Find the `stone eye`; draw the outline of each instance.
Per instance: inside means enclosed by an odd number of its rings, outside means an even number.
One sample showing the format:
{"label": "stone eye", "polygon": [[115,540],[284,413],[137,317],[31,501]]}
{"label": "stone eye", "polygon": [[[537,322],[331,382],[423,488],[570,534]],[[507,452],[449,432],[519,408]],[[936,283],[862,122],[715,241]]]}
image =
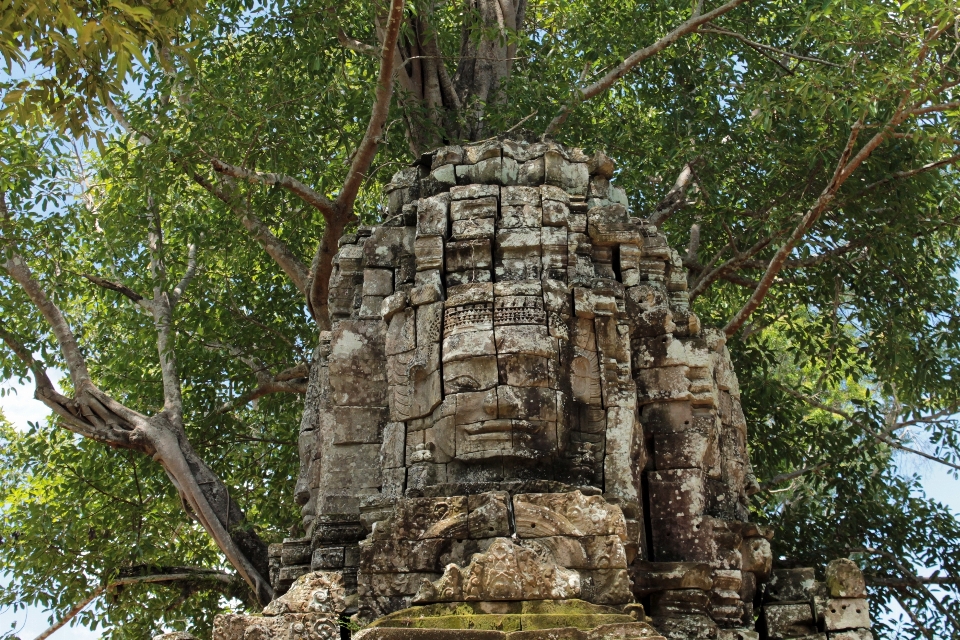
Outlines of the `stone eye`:
{"label": "stone eye", "polygon": [[477,390],[481,384],[473,377],[468,375],[461,375],[450,381],[451,385],[457,388],[462,389]]}

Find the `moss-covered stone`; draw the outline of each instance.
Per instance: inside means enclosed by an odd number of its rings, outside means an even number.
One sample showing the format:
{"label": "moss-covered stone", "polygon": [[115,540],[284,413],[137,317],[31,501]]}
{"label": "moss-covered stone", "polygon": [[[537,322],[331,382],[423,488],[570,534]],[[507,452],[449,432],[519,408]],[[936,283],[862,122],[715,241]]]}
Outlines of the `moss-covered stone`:
{"label": "moss-covered stone", "polygon": [[581,614],[622,614],[621,610],[613,607],[594,604],[580,599],[571,599],[567,600],[547,600],[525,601],[521,602],[521,614],[544,614],[565,615],[570,614],[574,615]]}
{"label": "moss-covered stone", "polygon": [[413,627],[420,628],[455,629],[462,630],[467,629],[509,631],[516,631],[521,629],[521,615],[499,615],[481,614],[478,615],[442,616],[418,618],[414,619]]}
{"label": "moss-covered stone", "polygon": [[[408,608],[385,616],[372,623],[367,629],[400,630],[432,630],[438,632],[482,631],[503,632],[508,640],[606,640],[607,636],[614,640],[631,640],[635,638],[656,638],[656,632],[621,609],[574,599],[560,600],[439,603]],[[451,632],[449,640],[459,640],[459,635]],[[371,639],[380,637],[374,633]]]}
{"label": "moss-covered stone", "polygon": [[622,614],[586,614],[571,613],[567,614],[529,614],[520,616],[522,621],[522,630],[537,630],[570,627],[585,630],[589,630],[601,625],[617,623],[630,623],[635,622],[630,616]]}

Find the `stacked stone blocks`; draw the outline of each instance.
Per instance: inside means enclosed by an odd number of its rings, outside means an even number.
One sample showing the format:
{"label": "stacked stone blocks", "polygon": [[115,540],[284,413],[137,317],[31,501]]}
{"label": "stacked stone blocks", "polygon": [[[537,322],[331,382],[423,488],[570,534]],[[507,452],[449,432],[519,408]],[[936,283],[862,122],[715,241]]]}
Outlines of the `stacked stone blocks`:
{"label": "stacked stone blocks", "polygon": [[[646,220],[630,216],[624,191],[610,184],[614,163],[602,153],[591,155],[555,144],[493,140],[473,145],[443,147],[398,173],[385,190],[388,202],[384,222],[343,236],[329,289],[332,330],[321,335],[312,372],[313,381],[300,437],[301,472],[296,491],[308,536],[271,548],[271,579],[280,592],[309,571],[336,572],[352,599],[342,612],[366,623],[404,609],[461,602],[588,601],[596,606],[641,607],[668,638],[757,638],[753,621],[760,615],[760,632],[774,638],[795,603],[778,601],[761,588],[771,575],[770,530],[749,522],[748,496],[758,488],[750,466],[739,389],[722,333],[702,327],[689,307],[686,270],[662,233]],[[858,605],[841,602],[832,617],[852,620]],[[585,512],[602,513],[602,525],[577,525]],[[826,608],[815,629],[829,632]]]}

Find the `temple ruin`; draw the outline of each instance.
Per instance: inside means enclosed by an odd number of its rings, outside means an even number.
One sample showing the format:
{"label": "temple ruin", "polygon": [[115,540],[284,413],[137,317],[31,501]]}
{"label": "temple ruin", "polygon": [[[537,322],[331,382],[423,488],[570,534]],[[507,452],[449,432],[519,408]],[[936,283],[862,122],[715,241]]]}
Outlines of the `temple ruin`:
{"label": "temple ruin", "polygon": [[331,331],[320,334],[300,437],[301,473],[295,490],[307,536],[271,546],[271,581],[280,596],[260,616],[220,615],[213,636],[217,640],[356,637],[368,640],[496,640],[672,638],[865,640],[872,638],[863,577],[849,560],[831,562],[821,583],[812,569],[773,569],[770,529],[751,523],[747,497],[759,489],[751,469],[739,389],[722,333],[702,326],[689,307],[686,270],[662,233],[644,218],[630,215],[625,191],[611,184],[613,160],[552,143],[495,140],[438,149],[398,173],[386,189],[387,211],[382,223],[343,236],[330,285]]}

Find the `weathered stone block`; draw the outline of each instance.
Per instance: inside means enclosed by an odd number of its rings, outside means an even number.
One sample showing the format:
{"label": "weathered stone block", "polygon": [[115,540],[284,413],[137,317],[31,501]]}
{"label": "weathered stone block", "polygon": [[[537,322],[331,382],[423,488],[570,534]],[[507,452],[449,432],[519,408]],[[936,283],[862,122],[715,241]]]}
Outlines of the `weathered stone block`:
{"label": "weathered stone block", "polygon": [[435,169],[442,166],[450,164],[460,164],[463,160],[463,156],[464,152],[461,146],[457,145],[453,146],[440,147],[433,155],[431,165],[431,169]]}
{"label": "weathered stone block", "polygon": [[773,640],[777,640],[800,637],[816,633],[817,629],[813,617],[810,605],[806,603],[799,604],[769,604],[765,605],[763,614],[768,636]]}
{"label": "weathered stone block", "polygon": [[630,582],[626,569],[617,568],[610,569],[580,570],[580,591],[582,599],[599,604],[624,604],[633,601],[633,596],[630,590]]}
{"label": "weathered stone block", "polygon": [[336,427],[332,432],[331,443],[335,445],[381,443],[383,430],[388,421],[389,412],[387,407],[354,406],[336,406],[333,410]]}
{"label": "weathered stone block", "polygon": [[766,600],[778,602],[807,601],[813,597],[816,584],[814,568],[796,568],[794,569],[777,569],[772,572],[772,577],[765,587],[764,594]]}
{"label": "weathered stone block", "polygon": [[557,494],[518,494],[513,497],[515,523],[517,535],[521,538],[534,538],[558,535],[586,536],[597,535],[617,535],[626,543],[626,521],[619,506],[607,503],[601,496],[585,496],[579,491],[569,493]]}
{"label": "weathered stone block", "polygon": [[824,609],[824,622],[827,632],[870,627],[869,606],[867,600],[863,598],[833,598],[828,600]]}
{"label": "weathered stone block", "polygon": [[364,269],[362,292],[362,296],[379,296],[384,297],[393,294],[393,271],[390,269]]}
{"label": "weathered stone block", "polygon": [[715,464],[718,454],[717,439],[713,433],[696,430],[689,430],[670,433],[660,433],[654,435],[654,453],[655,465],[658,470],[692,468],[709,469]]}
{"label": "weathered stone block", "polygon": [[478,539],[510,536],[508,503],[511,497],[505,492],[488,492],[480,494],[468,496],[468,513],[467,522],[468,536],[472,539]]}
{"label": "weathered stone block", "polygon": [[570,162],[557,151],[548,151],[544,156],[545,163],[544,168],[545,182],[550,185],[561,187],[570,194],[585,195],[589,179],[589,172],[586,164]]}
{"label": "weathered stone block", "polygon": [[446,279],[447,286],[451,287],[464,284],[489,282],[493,279],[490,269],[467,269],[469,270],[460,271],[447,274]]}
{"label": "weathered stone block", "polygon": [[769,542],[766,538],[760,537],[750,537],[744,538],[741,548],[741,553],[743,560],[743,571],[755,574],[759,579],[764,580],[770,575],[772,564],[772,553]]}
{"label": "weathered stone block", "polygon": [[872,632],[868,629],[850,629],[852,630],[839,631],[827,634],[825,636],[831,640],[873,640],[874,637]]}
{"label": "weathered stone block", "polygon": [[542,218],[542,210],[539,206],[527,204],[517,205],[509,205],[503,204],[501,207],[501,215],[497,226],[502,229],[540,227]]}
{"label": "weathered stone block", "polygon": [[383,441],[381,446],[380,459],[382,467],[386,469],[393,468],[402,467],[404,463],[404,453],[406,429],[406,425],[402,422],[389,422],[384,426],[383,435]]}
{"label": "weathered stone block", "polygon": [[488,238],[493,238],[495,231],[495,224],[493,218],[484,218],[480,219],[473,219],[457,220],[452,223],[452,238],[456,240],[464,240]]}
{"label": "weathered stone block", "polygon": [[414,248],[415,230],[407,227],[381,227],[375,229],[364,245],[364,259],[366,267],[390,267],[397,266],[400,255],[414,255]]}
{"label": "weathered stone block", "polygon": [[446,245],[446,268],[448,272],[482,269],[490,269],[492,265],[492,256],[490,244],[490,240],[486,238],[478,238],[478,239],[450,242]]}
{"label": "weathered stone block", "polygon": [[336,617],[330,614],[308,613],[306,614],[287,614],[276,616],[257,616],[233,614],[220,615],[215,618],[213,634],[214,640],[243,640],[256,638],[258,640],[336,640],[340,638],[339,624]]}
{"label": "weathered stone block", "polygon": [[452,221],[487,219],[495,219],[498,211],[498,201],[496,197],[481,197],[473,199],[454,199],[451,204],[450,209],[450,217]]}
{"label": "weathered stone block", "polygon": [[650,515],[653,520],[666,520],[702,516],[705,504],[704,495],[704,473],[699,469],[654,470],[647,473],[650,490]]}
{"label": "weathered stone block", "polygon": [[311,571],[341,569],[344,565],[344,547],[325,547],[323,548],[318,548],[313,551],[311,562]]}
{"label": "weathered stone block", "polygon": [[835,559],[827,564],[825,580],[830,596],[836,598],[861,598],[866,596],[866,587],[863,575],[856,563],[848,559]]}
{"label": "weathered stone block", "polygon": [[448,214],[452,195],[448,193],[442,193],[435,196],[421,199],[418,203],[417,212],[417,236],[435,236],[446,237],[448,230]]}
{"label": "weathered stone block", "polygon": [[379,523],[373,533],[373,540],[395,539],[400,540],[414,540],[434,538],[466,538],[468,533],[467,524],[467,516],[468,510],[467,499],[464,495],[445,498],[410,498],[399,501],[393,515],[385,522]]}
{"label": "weathered stone block", "polygon": [[282,545],[281,560],[283,565],[289,566],[306,564],[310,563],[311,551],[310,552],[311,542],[309,538],[304,538],[300,539],[285,539]]}
{"label": "weathered stone block", "polygon": [[359,549],[361,571],[368,574],[385,573],[442,573],[441,555],[449,552],[450,540],[441,538],[424,540],[374,540],[361,543]]}
{"label": "weathered stone block", "polygon": [[415,241],[414,245],[414,249],[416,257],[416,271],[423,271],[443,268],[443,239],[438,236],[418,236]]}
{"label": "weathered stone block", "polygon": [[453,201],[492,197],[499,197],[500,189],[497,185],[469,184],[471,185],[461,185],[450,188],[450,194]]}
{"label": "weathered stone block", "polygon": [[478,331],[464,331],[444,338],[442,354],[444,364],[450,362],[483,356],[494,356],[496,352],[494,341],[494,332],[490,330],[482,330]]}
{"label": "weathered stone block", "polygon": [[713,586],[712,569],[708,564],[702,563],[667,562],[647,562],[641,561],[631,564],[631,572],[634,592],[639,596],[646,595],[658,591],[670,589],[697,589],[708,592]]}
{"label": "weathered stone block", "polygon": [[665,617],[657,616],[653,617],[653,624],[660,633],[670,640],[714,640],[718,634],[718,627],[707,615],[688,615],[680,617]]}
{"label": "weathered stone block", "polygon": [[697,589],[684,589],[680,590],[667,590],[656,592],[651,595],[651,616],[670,616],[696,614],[704,614],[708,612],[710,601],[708,592]]}

